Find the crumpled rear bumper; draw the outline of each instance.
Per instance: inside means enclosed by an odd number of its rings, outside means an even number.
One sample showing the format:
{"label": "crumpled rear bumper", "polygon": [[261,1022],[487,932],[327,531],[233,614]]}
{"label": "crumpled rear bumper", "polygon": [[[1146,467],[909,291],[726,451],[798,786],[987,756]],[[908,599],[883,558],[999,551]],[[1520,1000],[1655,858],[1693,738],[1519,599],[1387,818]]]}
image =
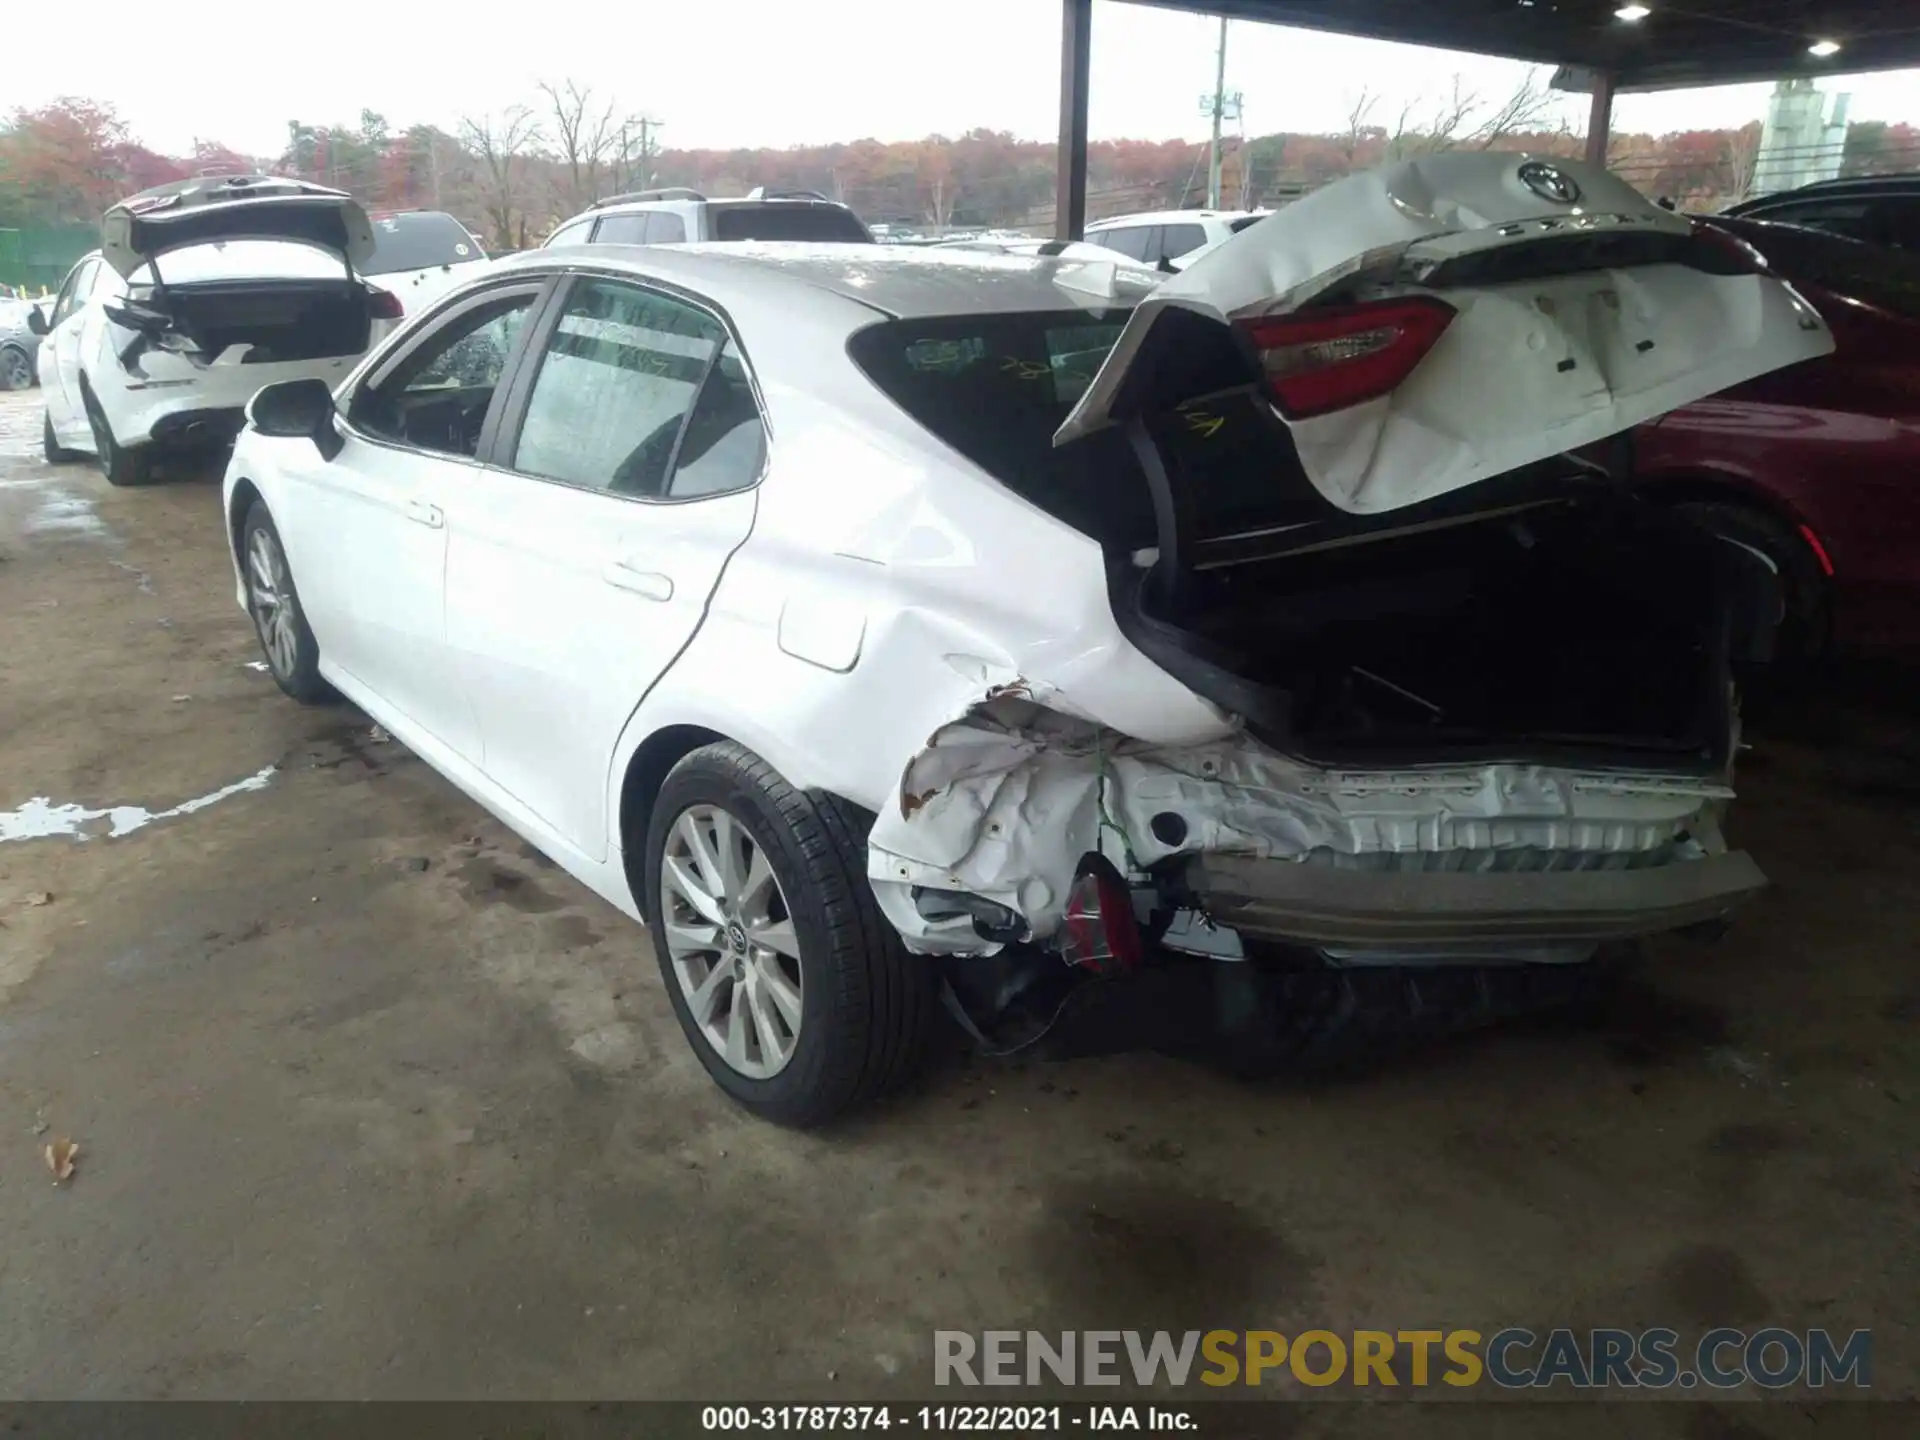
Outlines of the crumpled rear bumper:
{"label": "crumpled rear bumper", "polygon": [[1769,883],[1757,864],[1742,851],[1629,869],[1473,872],[1341,869],[1231,854],[1198,856],[1184,868],[1185,883],[1210,917],[1246,936],[1320,946],[1420,948],[1516,943],[1606,942],[1636,938],[1721,919]]}

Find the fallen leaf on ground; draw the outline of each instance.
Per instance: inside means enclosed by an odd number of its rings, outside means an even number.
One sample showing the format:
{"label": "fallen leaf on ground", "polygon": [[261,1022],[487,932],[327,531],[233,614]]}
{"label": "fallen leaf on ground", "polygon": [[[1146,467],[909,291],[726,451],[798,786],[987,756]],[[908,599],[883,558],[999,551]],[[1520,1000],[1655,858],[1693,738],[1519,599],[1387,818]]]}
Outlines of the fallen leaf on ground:
{"label": "fallen leaf on ground", "polygon": [[30,907],[38,907],[47,905],[53,900],[52,893],[45,891],[29,893],[25,898],[24,903]]}
{"label": "fallen leaf on ground", "polygon": [[45,1148],[45,1158],[56,1184],[66,1181],[72,1176],[80,1149],[78,1143],[63,1137],[57,1139]]}
{"label": "fallen leaf on ground", "polygon": [[44,1120],[37,1119],[32,1128],[31,1133],[37,1136],[45,1133],[50,1128],[48,1123]]}
{"label": "fallen leaf on ground", "polygon": [[378,744],[388,743],[391,739],[391,735],[382,725],[374,724],[369,731],[369,739],[371,743]]}

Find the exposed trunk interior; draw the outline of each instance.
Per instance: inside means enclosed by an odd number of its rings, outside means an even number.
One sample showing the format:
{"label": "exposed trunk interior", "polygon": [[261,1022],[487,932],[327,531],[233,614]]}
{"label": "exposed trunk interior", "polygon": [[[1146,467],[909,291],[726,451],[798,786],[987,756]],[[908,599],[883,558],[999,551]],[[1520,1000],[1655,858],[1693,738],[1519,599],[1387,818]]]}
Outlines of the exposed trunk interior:
{"label": "exposed trunk interior", "polygon": [[1129,561],[1115,560],[1115,610],[1138,644],[1193,688],[1247,717],[1252,728],[1275,747],[1323,763],[1430,764],[1452,758],[1557,759],[1691,771],[1723,764],[1729,739],[1729,657],[1765,624],[1773,576],[1758,560],[1630,498],[1590,485],[1592,493],[1330,537],[1317,526],[1247,545],[1231,558],[1197,555],[1180,586],[1164,587]]}
{"label": "exposed trunk interior", "polygon": [[167,332],[184,337],[203,360],[211,363],[233,345],[251,345],[242,363],[261,364],[352,356],[363,352],[369,343],[371,318],[368,291],[361,282],[343,276],[338,279],[300,278],[221,280],[141,289],[109,313],[113,320],[152,338]]}

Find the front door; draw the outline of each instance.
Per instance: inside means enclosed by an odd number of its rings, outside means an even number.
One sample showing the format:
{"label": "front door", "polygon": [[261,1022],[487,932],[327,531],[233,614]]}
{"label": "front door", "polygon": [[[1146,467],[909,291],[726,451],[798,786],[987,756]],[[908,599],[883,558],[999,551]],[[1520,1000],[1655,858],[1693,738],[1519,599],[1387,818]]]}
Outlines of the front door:
{"label": "front door", "polygon": [[86,305],[101,263],[97,256],[89,256],[74,266],[63,284],[49,318],[49,332],[44,339],[39,367],[44,396],[56,437],[64,444],[92,450],[93,441],[79,392],[80,343]]}
{"label": "front door", "polygon": [[765,447],[762,421],[737,343],[711,311],[625,281],[582,276],[551,310],[515,383],[489,466],[449,501],[448,638],[480,724],[486,774],[578,850],[597,860],[609,853],[608,779],[617,737],[644,694],[694,634],[729,556],[750,532]]}
{"label": "front door", "polygon": [[518,336],[540,292],[538,281],[484,292],[457,308],[382,365],[349,398],[341,429],[344,449],[328,462],[306,441],[285,442],[304,449],[285,471],[292,522],[283,528],[306,610],[326,665],[376,697],[401,722],[475,762],[480,756],[479,734],[448,644],[444,594],[449,510],[483,472],[474,455]]}

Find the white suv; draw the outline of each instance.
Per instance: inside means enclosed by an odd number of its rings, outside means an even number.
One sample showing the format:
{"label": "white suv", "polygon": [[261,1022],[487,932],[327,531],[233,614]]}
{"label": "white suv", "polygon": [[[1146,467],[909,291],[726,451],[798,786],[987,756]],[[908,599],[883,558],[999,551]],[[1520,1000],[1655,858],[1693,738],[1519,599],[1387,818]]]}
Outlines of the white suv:
{"label": "white suv", "polygon": [[874,243],[870,231],[847,206],[811,191],[769,191],[757,186],[746,198],[709,199],[696,190],[681,188],[648,190],[610,197],[556,228],[542,247],[585,243],[644,244],[761,240]]}
{"label": "white suv", "polygon": [[1086,228],[1085,239],[1151,265],[1157,265],[1163,260],[1175,262],[1195,251],[1220,242],[1245,229],[1272,212],[1265,211],[1188,210],[1131,214],[1090,223]]}

